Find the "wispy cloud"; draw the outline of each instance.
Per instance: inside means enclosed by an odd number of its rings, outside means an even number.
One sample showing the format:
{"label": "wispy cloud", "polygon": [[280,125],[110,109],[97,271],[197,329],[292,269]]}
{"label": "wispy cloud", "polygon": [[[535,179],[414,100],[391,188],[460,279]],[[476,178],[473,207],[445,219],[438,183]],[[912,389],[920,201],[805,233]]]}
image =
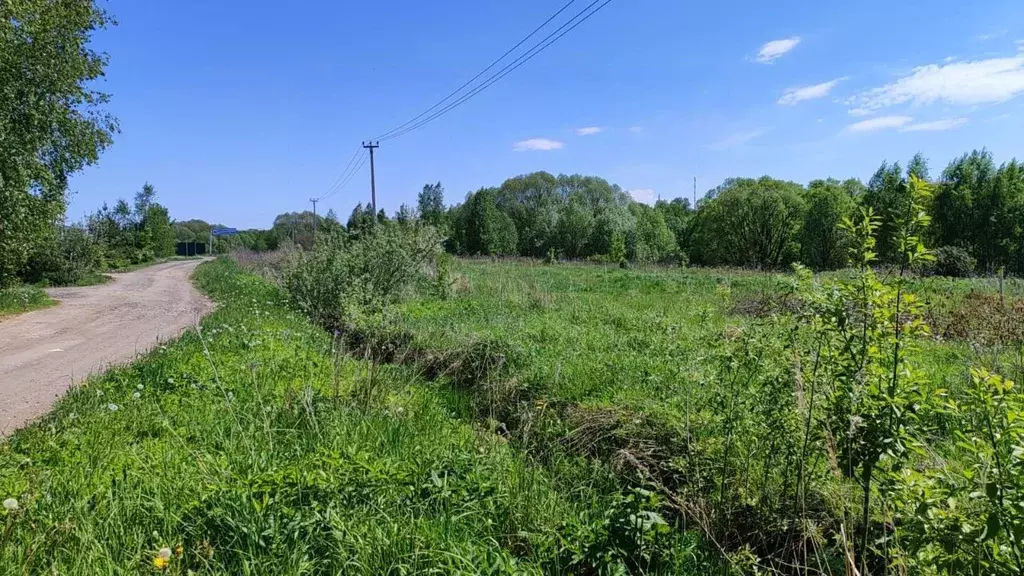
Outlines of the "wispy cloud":
{"label": "wispy cloud", "polygon": [[907,103],[924,105],[941,102],[957,105],[972,105],[1003,102],[1014,98],[1024,91],[1024,51],[1012,57],[1002,57],[966,62],[956,61],[944,65],[932,64],[915,68],[911,73],[887,85],[866,91],[847,100],[847,104],[856,110],[869,112]]}
{"label": "wispy cloud", "polygon": [[952,118],[906,125],[902,127],[901,131],[905,132],[924,131],[942,131],[954,129],[965,125],[969,122],[968,118]]}
{"label": "wispy cloud", "polygon": [[801,38],[798,36],[788,38],[770,41],[764,44],[759,51],[755,59],[759,63],[769,64],[791,51],[801,42]]}
{"label": "wispy cloud", "polygon": [[631,126],[628,130],[632,133],[639,133],[643,132],[644,128],[641,126]]}
{"label": "wispy cloud", "polygon": [[1009,31],[1004,29],[1002,30],[998,30],[992,31],[975,36],[975,39],[979,41],[985,41],[994,39],[999,38],[1005,36]]}
{"label": "wispy cloud", "polygon": [[534,138],[515,143],[512,150],[519,151],[548,151],[561,149],[564,147],[564,143],[546,138]]}
{"label": "wispy cloud", "polygon": [[635,201],[650,205],[655,204],[657,199],[656,192],[652,189],[635,189],[627,191],[627,192]]}
{"label": "wispy cloud", "polygon": [[717,142],[711,144],[707,146],[708,150],[721,151],[736,148],[744,145],[757,138],[761,137],[769,131],[768,127],[759,129],[737,133],[729,136]]}
{"label": "wispy cloud", "polygon": [[866,116],[873,114],[875,110],[871,110],[864,108],[853,108],[848,111],[849,115],[857,117]]}
{"label": "wispy cloud", "polygon": [[585,136],[597,134],[605,131],[605,127],[585,127],[576,129],[577,135],[581,136]]}
{"label": "wispy cloud", "polygon": [[846,127],[846,131],[855,133],[866,132],[895,128],[899,128],[910,123],[913,119],[908,116],[885,116],[853,123]]}
{"label": "wispy cloud", "polygon": [[827,96],[833,88],[846,78],[844,77],[817,84],[787,89],[777,102],[783,105],[793,105],[799,102],[807,100],[818,99]]}

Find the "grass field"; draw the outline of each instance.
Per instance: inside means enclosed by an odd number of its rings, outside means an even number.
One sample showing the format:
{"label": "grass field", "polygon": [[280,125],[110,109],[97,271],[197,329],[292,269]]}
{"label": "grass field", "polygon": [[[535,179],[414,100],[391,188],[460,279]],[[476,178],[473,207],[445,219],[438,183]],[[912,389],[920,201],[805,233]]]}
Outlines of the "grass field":
{"label": "grass field", "polygon": [[[623,270],[616,267],[463,261],[456,264],[454,294],[444,297],[423,291],[373,320],[354,338],[324,332],[290,310],[282,289],[222,258],[197,268],[196,284],[219,304],[201,326],[126,367],[113,370],[70,392],[46,418],[14,434],[0,450],[0,498],[13,498],[0,539],[0,573],[549,574],[681,574],[785,572],[802,563],[810,573],[844,573],[843,546],[836,536],[858,499],[857,484],[839,473],[821,432],[828,414],[815,414],[814,388],[804,389],[798,307],[793,304],[794,276],[718,270]],[[1002,299],[993,280],[915,279],[909,286],[940,330],[907,346],[924,392],[968,404],[973,365],[1020,378],[1022,359],[1012,326],[1020,321],[1022,284],[1007,281]],[[955,431],[970,429],[972,415],[945,405],[942,410],[920,410],[916,432],[928,458],[913,455],[913,470],[943,475],[912,477],[916,487],[950,495],[927,500],[955,533],[964,533],[963,557],[981,558],[978,526],[951,523],[954,504],[946,479],[970,491],[964,475],[980,469],[977,445],[958,441]],[[984,504],[965,497],[956,513],[984,518]],[[873,522],[894,522],[896,512],[881,510]]]}
{"label": "grass field", "polygon": [[[331,354],[332,338],[286,310],[280,290],[220,259],[197,269],[197,284],[220,304],[197,331],[192,331],[129,366],[112,370],[71,391],[46,418],[14,434],[0,449],[0,497],[16,499],[17,508],[3,512],[5,528],[0,537],[0,572],[83,574],[140,573],[264,574],[563,573],[640,569],[654,573],[701,572],[697,539],[662,525],[653,495],[619,493],[610,471],[575,458],[537,467],[506,441],[471,423],[462,396],[445,386],[428,385],[404,366],[382,366]],[[652,549],[673,551],[671,557],[644,555]],[[640,527],[627,519],[644,513]]]}
{"label": "grass field", "polygon": [[21,286],[5,289],[0,289],[0,319],[9,316],[57,305],[56,301],[48,297],[43,289],[32,286]]}

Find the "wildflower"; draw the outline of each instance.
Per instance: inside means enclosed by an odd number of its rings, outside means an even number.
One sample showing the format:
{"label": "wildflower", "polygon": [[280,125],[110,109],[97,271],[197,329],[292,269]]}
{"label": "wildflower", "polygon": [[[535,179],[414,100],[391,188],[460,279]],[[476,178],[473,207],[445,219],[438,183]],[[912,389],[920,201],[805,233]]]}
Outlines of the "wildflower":
{"label": "wildflower", "polygon": [[3,501],[3,507],[9,512],[13,512],[19,510],[19,504],[16,498],[8,498]]}
{"label": "wildflower", "polygon": [[119,405],[112,403],[108,403],[107,407],[110,411],[115,412],[119,409]]}
{"label": "wildflower", "polygon": [[183,553],[183,547],[180,543],[175,547],[174,552],[174,556],[179,558],[182,557]]}
{"label": "wildflower", "polygon": [[234,399],[234,393],[229,391],[227,394],[227,399],[230,401]]}
{"label": "wildflower", "polygon": [[138,384],[136,387],[136,390],[140,391],[144,390],[144,386],[142,384]]}
{"label": "wildflower", "polygon": [[138,399],[141,397],[141,393],[140,392],[136,392],[134,393],[133,394],[133,398]]}

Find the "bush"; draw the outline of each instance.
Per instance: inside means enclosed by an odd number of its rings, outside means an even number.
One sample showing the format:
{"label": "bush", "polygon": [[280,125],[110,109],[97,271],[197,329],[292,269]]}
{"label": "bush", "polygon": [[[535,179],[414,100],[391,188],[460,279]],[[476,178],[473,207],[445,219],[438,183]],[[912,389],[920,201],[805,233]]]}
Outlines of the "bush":
{"label": "bush", "polygon": [[85,230],[77,227],[70,227],[63,230],[60,237],[51,242],[38,246],[30,258],[23,276],[28,283],[42,283],[54,286],[76,285],[97,268],[100,260],[100,250],[92,241]]}
{"label": "bush", "polygon": [[418,286],[437,287],[438,263],[442,253],[441,240],[435,229],[429,226],[391,223],[376,226],[369,232],[352,240],[339,233],[323,237],[312,250],[297,257],[284,276],[284,285],[294,305],[308,315],[315,322],[329,329],[348,329],[360,314],[378,312],[406,295]]}
{"label": "bush", "polygon": [[962,248],[953,246],[943,246],[934,251],[935,259],[932,265],[932,272],[936,275],[950,277],[966,278],[972,276],[975,270],[976,260],[967,251]]}

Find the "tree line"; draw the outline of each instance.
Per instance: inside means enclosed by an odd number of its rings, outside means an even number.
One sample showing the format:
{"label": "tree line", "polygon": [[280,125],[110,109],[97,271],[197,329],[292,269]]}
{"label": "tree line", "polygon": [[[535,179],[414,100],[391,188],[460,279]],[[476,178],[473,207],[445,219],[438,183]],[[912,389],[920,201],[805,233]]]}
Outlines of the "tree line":
{"label": "tree line", "polygon": [[[866,184],[856,179],[819,179],[805,185],[773,178],[731,178],[711,190],[693,207],[685,197],[658,201],[653,207],[635,201],[619,187],[599,177],[536,172],[509,179],[499,186],[468,193],[463,203],[445,208],[441,183],[425,185],[415,210],[402,206],[397,218],[417,217],[445,231],[447,249],[455,254],[565,258],[650,263],[691,263],[704,266],[734,266],[761,269],[783,269],[798,261],[818,271],[845,267],[852,240],[841,223],[866,207],[879,219],[877,250],[880,264],[895,264],[899,256],[895,227],[911,208],[910,177],[932,180],[927,161],[918,153],[906,165],[884,162]],[[926,211],[931,220],[926,242],[937,249],[937,271],[951,275],[994,272],[1000,268],[1016,274],[1024,273],[1024,165],[1015,160],[997,166],[989,150],[975,150],[951,161],[933,182],[936,192]],[[355,210],[349,224],[367,221],[364,207]]]}

